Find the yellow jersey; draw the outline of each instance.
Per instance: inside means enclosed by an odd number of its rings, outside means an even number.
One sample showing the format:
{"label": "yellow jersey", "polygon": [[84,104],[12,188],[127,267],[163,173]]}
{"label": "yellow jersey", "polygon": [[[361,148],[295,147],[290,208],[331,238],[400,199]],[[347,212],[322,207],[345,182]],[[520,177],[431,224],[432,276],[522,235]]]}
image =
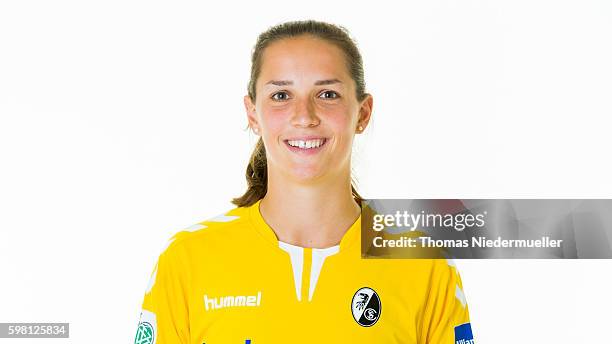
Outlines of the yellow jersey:
{"label": "yellow jersey", "polygon": [[146,290],[135,340],[135,344],[201,344],[328,343],[424,343],[469,344],[473,342],[468,310],[460,277],[451,259],[362,259],[360,249],[361,216],[346,232],[338,246],[322,249],[304,248],[280,242],[260,214],[259,201],[252,206],[235,208],[222,215],[199,223],[176,233],[159,257]]}

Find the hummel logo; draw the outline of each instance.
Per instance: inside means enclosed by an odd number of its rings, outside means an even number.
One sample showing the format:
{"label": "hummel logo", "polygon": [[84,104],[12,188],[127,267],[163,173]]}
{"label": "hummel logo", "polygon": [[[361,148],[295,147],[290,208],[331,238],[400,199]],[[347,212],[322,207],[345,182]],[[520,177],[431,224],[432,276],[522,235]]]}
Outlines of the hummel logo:
{"label": "hummel logo", "polygon": [[216,298],[209,298],[208,295],[204,295],[205,310],[208,312],[209,308],[213,310],[228,307],[256,307],[260,306],[261,302],[261,291],[257,291],[257,295],[237,296],[224,296]]}

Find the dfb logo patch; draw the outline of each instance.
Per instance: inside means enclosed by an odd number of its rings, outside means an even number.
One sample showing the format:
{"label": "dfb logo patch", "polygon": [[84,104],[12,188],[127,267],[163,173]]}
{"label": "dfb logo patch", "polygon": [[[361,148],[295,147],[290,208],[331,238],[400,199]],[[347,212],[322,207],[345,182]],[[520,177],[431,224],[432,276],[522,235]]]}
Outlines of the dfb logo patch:
{"label": "dfb logo patch", "polygon": [[134,342],[136,344],[156,344],[157,328],[156,317],[155,313],[143,309],[141,312],[136,335]]}

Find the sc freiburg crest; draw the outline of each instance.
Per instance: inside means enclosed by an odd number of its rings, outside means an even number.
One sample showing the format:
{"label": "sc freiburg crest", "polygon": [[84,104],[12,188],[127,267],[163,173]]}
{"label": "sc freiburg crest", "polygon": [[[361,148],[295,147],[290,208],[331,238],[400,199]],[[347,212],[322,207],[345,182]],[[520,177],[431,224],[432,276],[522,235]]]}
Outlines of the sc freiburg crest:
{"label": "sc freiburg crest", "polygon": [[365,327],[369,327],[375,324],[380,317],[382,307],[380,299],[377,293],[372,288],[365,287],[358,290],[353,296],[351,306],[352,314],[355,321],[360,325]]}

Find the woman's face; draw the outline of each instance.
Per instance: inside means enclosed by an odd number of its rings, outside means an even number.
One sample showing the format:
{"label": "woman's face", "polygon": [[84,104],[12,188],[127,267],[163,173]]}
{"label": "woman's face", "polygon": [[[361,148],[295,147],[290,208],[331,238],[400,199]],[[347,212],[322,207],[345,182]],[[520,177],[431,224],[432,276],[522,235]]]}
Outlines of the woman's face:
{"label": "woman's face", "polygon": [[350,159],[354,134],[365,129],[371,113],[372,99],[369,95],[361,103],[356,99],[355,84],[349,73],[342,50],[326,41],[309,36],[301,36],[274,42],[263,51],[261,70],[256,85],[256,103],[246,96],[245,103],[250,126],[261,135],[266,149],[268,166],[294,179],[302,181],[350,174]]}

